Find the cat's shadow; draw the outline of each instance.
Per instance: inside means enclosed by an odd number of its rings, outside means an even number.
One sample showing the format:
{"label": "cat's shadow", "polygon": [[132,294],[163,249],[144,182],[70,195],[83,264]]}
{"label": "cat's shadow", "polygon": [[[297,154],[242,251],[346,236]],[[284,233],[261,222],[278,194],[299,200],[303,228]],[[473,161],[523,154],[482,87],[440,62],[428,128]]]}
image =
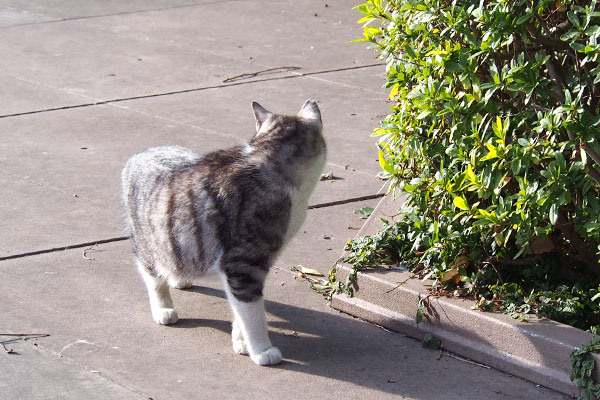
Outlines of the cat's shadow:
{"label": "cat's shadow", "polygon": [[[288,369],[292,365],[297,363],[307,365],[321,361],[321,354],[337,348],[347,339],[340,340],[342,336],[347,337],[352,330],[351,325],[356,325],[356,321],[331,314],[264,299],[265,307],[268,313],[276,317],[275,321],[269,321],[269,334],[273,344],[280,347],[284,350],[284,362],[279,366]],[[231,322],[227,319],[180,318],[177,324],[169,326],[175,328],[193,328],[206,327],[216,329],[227,334],[231,334]],[[184,291],[222,299],[227,302],[224,290],[195,285],[182,291]],[[360,353],[360,349],[353,349],[354,354]],[[309,347],[312,351],[306,351]]]}
{"label": "cat's shadow", "polygon": [[[195,318],[180,318],[175,325],[168,325],[168,327],[180,329],[206,327],[216,329],[227,333],[231,333],[231,321],[211,319]],[[225,302],[226,300],[225,293],[221,290],[213,289],[213,288],[194,285],[193,287],[178,290],[185,292],[191,292],[209,296],[222,298]]]}
{"label": "cat's shadow", "polygon": [[[407,361],[390,353],[390,342],[364,344],[365,339],[373,336],[373,326],[348,317],[299,307],[274,301],[265,300],[265,307],[269,315],[275,316],[275,320],[269,322],[269,333],[272,343],[281,349],[284,356],[282,363],[271,368],[300,372],[345,381],[351,380],[355,385],[359,379],[362,385],[393,393],[398,393],[398,386],[389,384],[388,379],[401,384],[401,379],[388,371],[396,371]],[[219,330],[229,335],[231,331],[231,322],[226,318],[221,320],[194,318],[182,318],[172,327],[183,328],[207,327]],[[194,286],[184,291],[227,300],[223,291],[210,287]],[[377,360],[377,369],[372,371],[373,360]],[[372,375],[371,379],[365,373],[368,369]]]}

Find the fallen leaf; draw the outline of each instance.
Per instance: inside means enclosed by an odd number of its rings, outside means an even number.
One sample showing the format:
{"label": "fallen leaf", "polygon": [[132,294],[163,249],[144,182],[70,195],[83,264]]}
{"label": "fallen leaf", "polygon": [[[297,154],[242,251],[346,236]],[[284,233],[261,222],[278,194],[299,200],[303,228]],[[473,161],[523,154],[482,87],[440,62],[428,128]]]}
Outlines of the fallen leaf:
{"label": "fallen leaf", "polygon": [[305,274],[310,275],[320,276],[324,276],[321,272],[315,269],[308,268],[304,266],[300,265],[300,271]]}
{"label": "fallen leaf", "polygon": [[441,281],[443,282],[454,281],[457,276],[460,276],[459,272],[457,268],[453,268],[449,270],[444,272]]}
{"label": "fallen leaf", "polygon": [[426,333],[424,336],[423,341],[423,346],[424,348],[433,349],[437,349],[441,347],[441,342],[440,340],[433,337],[430,333]]}
{"label": "fallen leaf", "polygon": [[329,180],[333,180],[335,179],[332,171],[329,172],[325,174],[321,174],[320,176],[320,180],[322,181]]}
{"label": "fallen leaf", "polygon": [[358,210],[355,210],[354,213],[359,214],[366,216],[370,216],[374,210],[374,208],[367,206],[364,207]]}

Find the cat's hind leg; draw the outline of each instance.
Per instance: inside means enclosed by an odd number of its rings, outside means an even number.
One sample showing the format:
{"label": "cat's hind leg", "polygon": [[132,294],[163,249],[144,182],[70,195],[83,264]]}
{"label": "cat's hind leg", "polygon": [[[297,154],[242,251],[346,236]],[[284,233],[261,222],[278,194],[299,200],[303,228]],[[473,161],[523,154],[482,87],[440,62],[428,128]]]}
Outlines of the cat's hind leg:
{"label": "cat's hind leg", "polygon": [[[245,349],[254,363],[261,365],[271,365],[280,363],[282,359],[282,355],[279,349],[272,345],[268,336],[266,316],[264,306],[264,302],[262,296],[258,296],[250,301],[241,300],[239,295],[235,296],[237,291],[232,291],[232,280],[223,273],[221,274],[228,300],[234,315],[232,334],[233,350],[239,354],[243,354]],[[233,285],[234,289],[238,285]]]}
{"label": "cat's hind leg", "polygon": [[173,308],[173,304],[168,285],[166,281],[154,276],[138,261],[138,268],[145,282],[147,287],[152,315],[155,322],[162,325],[175,324],[178,320],[178,316],[177,311]]}

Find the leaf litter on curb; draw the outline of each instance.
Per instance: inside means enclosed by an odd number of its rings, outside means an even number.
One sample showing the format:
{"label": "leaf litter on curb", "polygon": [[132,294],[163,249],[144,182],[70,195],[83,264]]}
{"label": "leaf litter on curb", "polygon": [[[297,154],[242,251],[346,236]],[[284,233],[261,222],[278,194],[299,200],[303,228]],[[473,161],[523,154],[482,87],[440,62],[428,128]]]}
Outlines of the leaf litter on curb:
{"label": "leaf litter on curb", "polygon": [[298,273],[298,277],[306,279],[313,290],[320,291],[328,289],[330,286],[330,282],[325,279],[314,278],[314,276],[319,277],[324,277],[324,275],[319,271],[315,269],[309,268],[302,265],[297,265],[295,266],[291,266],[290,270]]}
{"label": "leaf litter on curb", "polygon": [[291,269],[292,271],[296,271],[303,274],[318,276],[324,276],[321,272],[315,269],[309,268],[302,265],[298,265],[296,266],[292,266]]}
{"label": "leaf litter on curb", "polygon": [[354,211],[355,214],[359,214],[363,216],[362,218],[366,218],[370,216],[374,210],[374,208],[373,207],[365,206],[363,208]]}

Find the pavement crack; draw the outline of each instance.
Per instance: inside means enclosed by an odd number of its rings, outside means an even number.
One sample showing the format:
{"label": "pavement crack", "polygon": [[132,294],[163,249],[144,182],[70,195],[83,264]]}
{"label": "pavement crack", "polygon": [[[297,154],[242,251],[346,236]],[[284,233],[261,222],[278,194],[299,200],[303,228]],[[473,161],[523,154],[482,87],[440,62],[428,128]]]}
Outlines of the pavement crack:
{"label": "pavement crack", "polygon": [[49,112],[111,104],[135,100],[147,99],[209,90],[216,89],[273,81],[306,77],[311,77],[323,74],[361,69],[366,68],[379,67],[384,64],[379,63],[337,68],[325,70],[302,73],[296,72],[291,75],[287,75],[267,78],[233,82],[187,89],[127,97],[107,100],[95,101],[86,103],[36,110],[10,114],[0,115],[0,119]]}
{"label": "pavement crack", "polygon": [[[174,9],[209,5],[217,3],[219,4],[223,1],[210,1],[206,2],[198,2],[179,5],[175,5],[166,7],[161,7],[139,10],[125,11],[113,13],[102,14],[82,16],[78,16],[40,21],[35,22],[11,25],[4,26],[0,26],[0,29],[5,29],[18,27],[39,25],[82,20],[101,18],[116,16],[129,15],[150,12],[162,11]],[[12,7],[1,7],[13,11],[18,11],[25,12],[22,10],[18,10]],[[44,17],[46,16],[44,14],[27,12],[27,13],[34,14]]]}
{"label": "pavement crack", "polygon": [[[112,238],[93,241],[64,246],[45,249],[5,256],[0,256],[0,261],[4,261],[32,256],[69,250],[72,249],[80,248],[103,244],[128,240],[130,236],[121,236]],[[385,196],[385,192],[376,194],[350,198],[336,201],[314,204],[307,207],[308,210],[313,209],[329,207],[379,198]]]}
{"label": "pavement crack", "polygon": [[79,248],[87,247],[96,245],[122,241],[128,240],[130,236],[121,236],[123,237],[118,237],[87,242],[60,247],[45,249],[23,253],[16,254],[8,256],[1,256],[0,261],[22,258],[30,256],[38,255],[56,252]]}

